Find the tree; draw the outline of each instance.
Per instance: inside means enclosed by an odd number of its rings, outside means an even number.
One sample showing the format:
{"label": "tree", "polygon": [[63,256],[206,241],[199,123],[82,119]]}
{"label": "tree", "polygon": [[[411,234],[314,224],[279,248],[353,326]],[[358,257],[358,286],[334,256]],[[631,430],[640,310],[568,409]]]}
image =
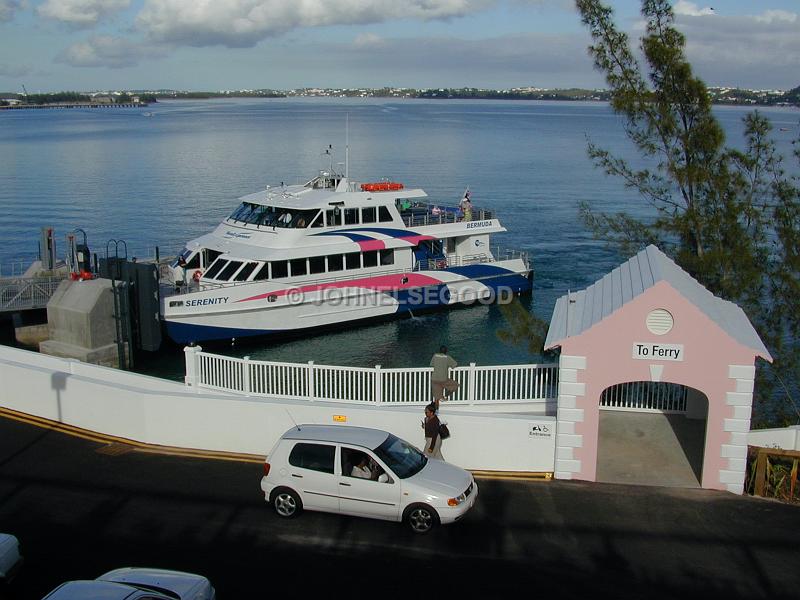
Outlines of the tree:
{"label": "tree", "polygon": [[772,368],[760,369],[757,401],[780,393],[789,401],[780,415],[757,414],[762,420],[785,421],[798,410],[791,397],[798,389],[784,382],[797,382],[800,371],[800,245],[800,192],[797,178],[786,175],[770,135],[771,123],[757,111],[744,118],[746,147],[742,152],[725,147],[724,133],[713,113],[709,94],[704,82],[694,75],[684,53],[685,37],[675,28],[672,7],[667,0],[642,0],[642,13],[647,25],[639,47],[646,63],[646,72],[632,52],[627,35],[614,27],[612,10],[599,0],[576,0],[577,8],[594,41],[588,51],[610,87],[612,109],[624,117],[626,133],[649,166],[640,169],[590,142],[588,148],[589,157],[609,175],[619,177],[652,207],[652,217],[646,221],[624,213],[596,213],[588,202],[581,205],[581,218],[594,234],[627,257],[652,242],[672,256],[678,264],[715,294],[742,305],[775,358]]}

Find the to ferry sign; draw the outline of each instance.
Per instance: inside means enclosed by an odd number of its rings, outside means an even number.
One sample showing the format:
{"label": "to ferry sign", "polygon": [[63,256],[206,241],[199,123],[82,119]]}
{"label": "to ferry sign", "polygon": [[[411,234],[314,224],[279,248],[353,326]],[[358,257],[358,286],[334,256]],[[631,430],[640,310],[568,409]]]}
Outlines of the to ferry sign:
{"label": "to ferry sign", "polygon": [[632,349],[632,358],[642,360],[656,360],[677,361],[682,362],[684,359],[684,346],[681,344],[640,343],[634,342]]}

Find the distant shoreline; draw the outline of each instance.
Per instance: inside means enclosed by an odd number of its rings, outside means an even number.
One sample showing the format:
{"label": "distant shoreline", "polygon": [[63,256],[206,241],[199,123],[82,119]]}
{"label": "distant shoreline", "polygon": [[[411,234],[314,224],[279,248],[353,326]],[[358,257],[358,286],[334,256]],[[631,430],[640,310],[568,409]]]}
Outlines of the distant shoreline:
{"label": "distant shoreline", "polygon": [[[333,92],[329,93],[305,93],[271,94],[244,93],[240,94],[228,93],[188,93],[152,94],[147,101],[131,102],[62,102],[27,104],[19,103],[8,105],[0,105],[0,110],[53,109],[63,109],[78,108],[82,109],[113,108],[144,108],[159,101],[184,100],[265,99],[323,98],[328,99],[347,98],[413,100],[486,100],[574,102],[587,102],[608,103],[611,99],[609,93],[595,93],[591,95],[572,95],[553,93],[529,94],[443,94],[428,93],[420,94],[345,94]],[[795,108],[800,108],[800,102],[773,99],[769,101],[763,101],[751,97],[745,98],[727,96],[719,97],[712,96],[712,104],[716,106]]]}
{"label": "distant shoreline", "polygon": [[[221,91],[192,91],[163,88],[156,90],[133,90],[101,92],[61,92],[25,95],[11,92],[0,92],[0,108],[19,107],[22,103],[32,108],[44,105],[64,107],[69,106],[92,107],[96,104],[124,106],[143,105],[161,100],[177,99],[198,100],[233,98],[359,98],[420,99],[499,100],[581,101],[610,102],[613,94],[604,89],[519,87],[501,90],[469,87],[457,88],[402,88],[394,87],[372,88],[326,88],[306,87],[287,90],[278,90],[265,88]],[[714,105],[800,107],[800,86],[787,90],[756,90],[726,87],[707,87],[710,100]]]}

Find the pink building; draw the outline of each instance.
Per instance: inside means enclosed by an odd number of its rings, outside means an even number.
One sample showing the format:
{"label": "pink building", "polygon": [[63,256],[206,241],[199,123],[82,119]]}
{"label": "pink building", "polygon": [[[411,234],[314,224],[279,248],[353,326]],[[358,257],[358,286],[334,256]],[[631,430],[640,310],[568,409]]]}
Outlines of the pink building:
{"label": "pink building", "polygon": [[601,408],[623,405],[626,410],[666,410],[706,421],[700,486],[742,493],[746,468],[747,436],[750,426],[756,357],[773,360],[746,315],[738,306],[713,295],[659,250],[651,245],[586,289],[561,297],[556,304],[544,348],[560,348],[560,371],[555,476],[562,479],[597,480],[598,442]]}

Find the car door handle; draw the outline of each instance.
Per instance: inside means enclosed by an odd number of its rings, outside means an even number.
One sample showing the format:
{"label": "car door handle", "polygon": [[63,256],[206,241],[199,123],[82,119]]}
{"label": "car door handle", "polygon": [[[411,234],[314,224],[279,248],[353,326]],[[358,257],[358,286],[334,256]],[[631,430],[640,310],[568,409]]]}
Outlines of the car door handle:
{"label": "car door handle", "polygon": [[341,482],[338,484],[341,486],[351,487],[351,484],[347,483]]}
{"label": "car door handle", "polygon": [[292,474],[292,477],[299,478],[303,478],[303,476],[301,475],[296,474]]}

